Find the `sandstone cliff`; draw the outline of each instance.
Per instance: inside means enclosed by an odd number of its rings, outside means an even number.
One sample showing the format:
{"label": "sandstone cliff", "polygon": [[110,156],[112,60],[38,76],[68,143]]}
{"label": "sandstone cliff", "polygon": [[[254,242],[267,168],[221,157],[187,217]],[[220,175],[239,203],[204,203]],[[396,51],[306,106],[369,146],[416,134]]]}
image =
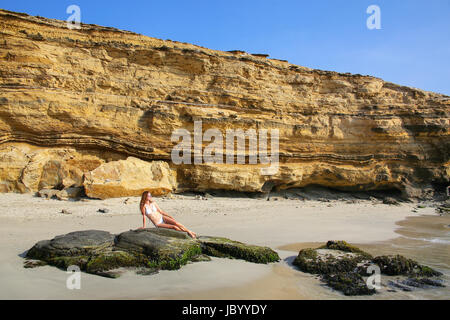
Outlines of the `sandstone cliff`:
{"label": "sandstone cliff", "polygon": [[[246,191],[266,191],[275,188],[301,187],[314,184],[345,190],[399,189],[415,196],[413,188],[432,183],[444,185],[449,183],[449,113],[450,97],[394,84],[373,77],[316,70],[298,66],[282,61],[238,51],[228,52],[216,51],[184,43],[160,40],[117,29],[83,24],[80,30],[68,30],[65,22],[0,10],[0,192],[30,192],[45,188],[85,187],[89,196],[102,198],[115,196],[136,195],[149,188],[160,194],[172,191],[219,189]],[[194,121],[202,121],[203,131],[214,127],[225,134],[226,129],[279,130],[279,169],[274,175],[263,175],[260,170],[265,164],[174,164],[170,154],[177,142],[171,141],[172,132],[182,128],[194,133]],[[146,165],[151,172],[140,184],[135,181]],[[114,172],[116,184],[105,180],[105,172]],[[154,175],[161,184],[149,181]],[[118,162],[131,157],[132,163]]]}

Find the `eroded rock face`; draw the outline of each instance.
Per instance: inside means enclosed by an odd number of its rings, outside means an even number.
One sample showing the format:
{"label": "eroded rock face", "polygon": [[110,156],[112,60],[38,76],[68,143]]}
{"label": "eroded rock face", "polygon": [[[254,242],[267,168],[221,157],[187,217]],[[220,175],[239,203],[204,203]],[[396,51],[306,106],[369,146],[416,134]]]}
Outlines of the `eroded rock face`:
{"label": "eroded rock face", "polygon": [[[81,30],[69,30],[64,22],[0,10],[0,146],[5,153],[0,156],[0,191],[29,192],[57,185],[61,188],[82,185],[81,177],[106,162],[124,160],[131,156],[146,161],[165,161],[177,173],[173,175],[177,191],[218,189],[259,192],[269,185],[280,188],[318,185],[346,190],[400,189],[408,196],[421,196],[418,187],[431,183],[448,184],[450,172],[449,161],[449,96],[396,85],[373,77],[315,70],[243,52],[220,52],[180,42],[164,41],[112,28],[83,24]],[[263,165],[201,164],[173,164],[170,153],[177,142],[169,139],[176,129],[185,129],[192,133],[195,120],[202,121],[204,133],[207,129],[218,129],[225,138],[227,129],[279,130],[280,167],[274,175],[261,175]],[[49,154],[54,148],[71,149],[99,163],[83,169],[83,161],[61,162],[61,155]],[[27,152],[3,149],[19,145],[32,146],[39,155],[32,156]],[[101,190],[102,197],[118,196],[113,187]],[[223,148],[223,159],[236,153]],[[204,140],[203,148],[210,143]]]}
{"label": "eroded rock face", "polygon": [[[58,236],[51,240],[44,240],[35,244],[27,253],[24,267],[31,268],[49,264],[64,269],[76,264],[85,272],[107,277],[119,277],[124,268],[132,268],[139,274],[155,274],[159,269],[175,270],[190,262],[209,261],[208,255],[219,257],[235,258],[257,263],[267,263],[280,261],[278,254],[270,248],[250,245],[224,238],[204,237],[193,239],[183,232],[173,230],[152,228],[148,229],[131,230],[114,236],[108,232],[96,230],[80,231]],[[213,252],[209,249],[212,243],[218,243],[222,245],[215,247]]]}
{"label": "eroded rock face", "polygon": [[367,278],[373,274],[373,270],[369,272],[371,266],[378,266],[380,270],[381,274],[389,276],[402,276],[394,280],[389,280],[385,283],[378,284],[385,287],[401,289],[405,291],[411,291],[417,288],[423,288],[444,287],[443,280],[439,278],[443,274],[427,266],[421,265],[417,262],[399,255],[373,257],[368,253],[343,241],[328,241],[326,245],[320,247],[315,249],[310,248],[301,250],[293,263],[300,270],[307,273],[318,274],[323,282],[328,286],[349,296],[364,295],[371,295],[376,293],[375,288],[370,288],[367,284]]}
{"label": "eroded rock face", "polygon": [[42,148],[21,143],[19,144],[7,144],[0,145],[0,192],[12,192],[17,191],[24,192],[36,192],[42,190],[62,190],[66,189],[67,197],[73,194],[73,189],[68,189],[83,187],[84,174],[96,168],[106,161],[94,155],[79,152],[74,148]]}
{"label": "eroded rock face", "polygon": [[155,196],[164,195],[173,191],[176,187],[176,182],[173,173],[166,162],[158,161],[147,162],[134,157],[129,157],[125,160],[113,161],[101,165],[92,171],[85,174],[84,185],[86,194],[90,197],[104,199],[116,197],[120,197],[140,195],[145,191],[149,191]]}

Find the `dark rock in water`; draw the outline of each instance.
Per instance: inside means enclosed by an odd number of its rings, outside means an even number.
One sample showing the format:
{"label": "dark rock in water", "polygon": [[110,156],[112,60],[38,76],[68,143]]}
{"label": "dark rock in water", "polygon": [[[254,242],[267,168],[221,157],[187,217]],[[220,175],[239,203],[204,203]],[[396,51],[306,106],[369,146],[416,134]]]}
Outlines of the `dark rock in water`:
{"label": "dark rock in water", "polygon": [[319,274],[326,274],[342,272],[351,272],[355,270],[359,264],[366,262],[373,257],[372,256],[356,247],[350,245],[344,241],[328,241],[326,245],[315,249],[305,249],[301,250],[296,258],[293,262],[299,269],[305,272]]}
{"label": "dark rock in water", "polygon": [[393,281],[389,281],[388,284],[390,287],[395,288],[401,289],[402,291],[409,292],[413,290],[411,287],[403,285],[400,283]]}
{"label": "dark rock in water", "polygon": [[421,278],[409,278],[402,281],[403,284],[410,286],[424,289],[432,287],[445,287],[444,283],[443,285],[443,280],[439,279]]}
{"label": "dark rock in water", "polygon": [[328,241],[326,245],[325,245],[319,248],[321,249],[325,249],[338,250],[351,253],[359,254],[368,259],[372,258],[372,256],[368,253],[356,247],[351,245],[344,241]]}
{"label": "dark rock in water", "polygon": [[366,284],[363,278],[359,274],[351,272],[344,272],[346,273],[324,274],[322,280],[330,287],[341,292],[346,296],[367,295],[372,295],[376,293],[376,289],[369,289]]}
{"label": "dark rock in water", "polygon": [[391,287],[399,288],[405,291],[412,291],[412,287],[419,288],[444,286],[442,281],[438,279],[431,279],[431,277],[437,277],[442,275],[440,272],[399,255],[391,256],[381,256],[374,258],[368,253],[343,241],[328,241],[326,245],[314,249],[310,248],[300,250],[298,255],[292,263],[302,271],[319,275],[322,281],[330,287],[339,291],[347,295],[370,295],[377,292],[373,289],[369,289],[364,281],[363,276],[369,276],[368,267],[377,265],[382,273],[386,275],[396,275],[407,276],[408,278],[401,281],[389,281]]}
{"label": "dark rock in water", "polygon": [[445,287],[443,279],[433,279],[425,277],[409,277],[409,278],[392,281],[388,281],[388,285],[392,287],[401,289],[401,290],[410,292],[417,288],[422,289],[427,289],[439,287]]}
{"label": "dark rock in water", "polygon": [[321,275],[321,279],[330,287],[336,290],[340,291],[346,295],[370,295],[375,293],[375,290],[368,288],[359,272],[359,267],[369,263],[372,256],[358,248],[349,244],[344,241],[328,241],[326,245],[320,247],[315,249],[304,249],[300,251],[293,264],[298,267],[301,271]]}
{"label": "dark rock in water", "polygon": [[380,267],[382,273],[388,275],[399,275],[422,276],[431,277],[436,276],[440,276],[443,274],[429,267],[421,265],[417,262],[399,255],[390,255],[388,256],[379,256],[374,258],[372,261]]}
{"label": "dark rock in water", "polygon": [[[73,232],[65,235],[57,236],[53,239],[38,242],[28,251],[26,256],[28,260],[24,263],[24,267],[31,267],[48,264],[64,269],[72,265],[77,265],[85,272],[115,279],[128,269],[133,269],[139,274],[155,274],[161,269],[173,270],[177,269],[189,262],[206,261],[211,260],[207,255],[236,258],[258,263],[263,263],[279,261],[278,254],[269,248],[249,245],[224,238],[204,237],[197,239],[192,239],[184,232],[167,229],[152,228],[146,229],[132,230],[116,235],[103,231],[93,230]],[[35,259],[41,261],[32,261],[28,259]]]}
{"label": "dark rock in water", "polygon": [[357,256],[350,253],[338,252],[332,253],[323,249],[302,249],[292,264],[296,265],[303,272],[319,274],[327,274],[341,272],[352,272],[357,266],[359,261],[362,261],[360,256]]}

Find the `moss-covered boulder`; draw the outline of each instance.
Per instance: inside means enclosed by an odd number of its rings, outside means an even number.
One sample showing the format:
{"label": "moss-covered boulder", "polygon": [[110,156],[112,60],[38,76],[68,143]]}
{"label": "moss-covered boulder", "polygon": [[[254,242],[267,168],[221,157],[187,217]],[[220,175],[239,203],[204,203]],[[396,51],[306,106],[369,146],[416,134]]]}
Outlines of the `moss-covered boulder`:
{"label": "moss-covered boulder", "polygon": [[113,250],[115,236],[106,231],[92,230],[79,231],[57,236],[50,240],[44,240],[37,243],[27,252],[26,256],[25,267],[35,267],[40,265],[36,262],[31,263],[30,259],[41,260],[41,265],[48,264],[65,270],[70,266],[76,265],[82,270],[86,270],[88,262],[94,257],[101,256]]}
{"label": "moss-covered boulder", "polygon": [[305,249],[301,250],[293,262],[293,264],[299,268],[303,272],[319,274],[328,274],[342,272],[353,272],[361,265],[365,264],[369,261],[366,254],[355,253],[353,252],[343,251],[336,249],[331,249],[324,247],[320,247],[316,249]]}
{"label": "moss-covered boulder", "polygon": [[302,271],[307,273],[318,274],[323,282],[324,282],[330,287],[341,292],[346,295],[370,295],[376,293],[374,289],[367,286],[364,279],[373,273],[368,274],[369,266],[379,266],[381,273],[390,276],[405,276],[409,278],[389,282],[397,288],[412,291],[414,286],[423,288],[437,286],[443,286],[443,282],[438,279],[430,279],[442,275],[441,273],[427,266],[421,265],[417,262],[399,255],[373,257],[372,255],[344,241],[328,241],[325,245],[315,248],[302,249],[294,260],[292,264]]}
{"label": "moss-covered boulder", "polygon": [[318,247],[321,249],[325,249],[343,251],[343,252],[352,253],[356,254],[364,258],[371,259],[372,257],[373,256],[357,247],[347,243],[346,241],[328,241],[324,246]]}
{"label": "moss-covered boulder", "polygon": [[[132,268],[137,267],[144,268],[148,266],[149,260],[143,255],[135,255],[124,251],[117,250],[115,251],[107,252],[91,257],[86,264],[85,271],[90,273],[107,277],[115,278],[120,276],[122,272],[119,270],[122,268]],[[157,268],[149,268],[148,272],[157,272]]]}
{"label": "moss-covered boulder", "polygon": [[406,258],[400,255],[388,255],[386,256],[379,256],[374,258],[373,262],[379,266],[383,274],[395,276],[397,275],[420,276],[430,277],[439,276],[443,274],[427,266],[420,265],[419,263],[411,259]]}
{"label": "moss-covered boulder", "polygon": [[330,287],[336,290],[341,292],[347,296],[368,295],[376,294],[376,289],[369,289],[366,284],[362,276],[357,273],[353,272],[337,272],[339,273],[327,274],[323,274],[322,281],[326,283]]}
{"label": "moss-covered boulder", "polygon": [[241,259],[251,262],[267,264],[265,263],[276,262],[280,260],[278,254],[273,250],[267,247],[258,246],[245,244],[240,242],[231,240],[226,238],[205,236],[197,238],[202,247],[202,252],[210,256]]}
{"label": "moss-covered boulder", "polygon": [[79,231],[57,236],[51,240],[45,240],[37,242],[27,253],[27,257],[34,259],[45,260],[53,257],[74,256],[79,256],[92,255],[112,248],[114,244],[114,240],[115,236],[106,231],[92,230],[88,230],[84,231]]}
{"label": "moss-covered boulder", "polygon": [[183,232],[167,229],[150,228],[146,229],[132,230],[115,235],[108,232],[96,230],[78,231],[56,237],[50,240],[39,241],[27,252],[24,267],[29,268],[48,264],[65,270],[70,266],[77,265],[82,271],[106,277],[116,278],[127,269],[134,269],[136,273],[145,275],[157,273],[161,269],[176,270],[189,262],[210,261],[210,256],[235,258],[257,263],[279,262],[279,255],[270,248],[250,245],[224,238],[210,237],[201,237],[197,239],[193,239]]}
{"label": "moss-covered boulder", "polygon": [[139,230],[133,230],[119,234],[116,239],[116,248],[129,252],[135,255],[145,255],[149,260],[147,265],[152,268],[171,269],[169,270],[178,269],[189,261],[193,257],[202,253],[200,242],[193,240],[183,232],[167,229],[143,229]]}

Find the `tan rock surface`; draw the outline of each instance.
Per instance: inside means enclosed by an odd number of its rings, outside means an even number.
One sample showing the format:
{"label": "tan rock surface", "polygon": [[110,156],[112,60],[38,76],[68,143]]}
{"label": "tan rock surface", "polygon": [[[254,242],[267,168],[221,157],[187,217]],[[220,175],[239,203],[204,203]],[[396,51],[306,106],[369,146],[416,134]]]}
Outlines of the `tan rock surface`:
{"label": "tan rock surface", "polygon": [[[0,10],[0,148],[0,192],[27,192],[43,187],[80,185],[80,176],[109,161],[125,160],[129,155],[146,161],[166,161],[177,173],[167,179],[176,178],[176,190],[224,189],[246,191],[260,191],[269,185],[284,188],[316,184],[349,190],[366,190],[388,188],[405,190],[405,186],[417,186],[432,183],[449,184],[449,115],[450,97],[394,84],[373,77],[315,70],[245,53],[216,51],[184,43],[165,41],[111,28],[82,24],[81,30],[69,30],[64,22]],[[260,169],[264,165],[172,164],[171,152],[176,143],[169,139],[174,130],[184,128],[193,133],[194,120],[202,120],[203,131],[214,127],[224,134],[226,129],[279,129],[280,167],[275,175],[261,175]],[[52,150],[56,148],[76,152],[75,163]],[[16,145],[33,147],[33,154],[15,149]],[[97,164],[83,167],[87,156]],[[104,190],[104,196],[118,194]]]}
{"label": "tan rock surface", "polygon": [[10,192],[14,191],[27,192],[34,192],[44,189],[60,189],[83,186],[83,175],[101,165],[105,161],[98,157],[77,152],[74,148],[41,148],[21,143],[12,144],[7,143],[0,145],[0,177],[2,192]]}
{"label": "tan rock surface", "polygon": [[95,169],[85,174],[84,184],[86,195],[93,198],[105,199],[110,198],[140,195],[147,190],[156,196],[168,194],[174,190],[176,186],[176,181],[167,162],[161,161],[157,161],[147,162],[134,157],[129,157],[125,160],[114,161],[103,164]]}

